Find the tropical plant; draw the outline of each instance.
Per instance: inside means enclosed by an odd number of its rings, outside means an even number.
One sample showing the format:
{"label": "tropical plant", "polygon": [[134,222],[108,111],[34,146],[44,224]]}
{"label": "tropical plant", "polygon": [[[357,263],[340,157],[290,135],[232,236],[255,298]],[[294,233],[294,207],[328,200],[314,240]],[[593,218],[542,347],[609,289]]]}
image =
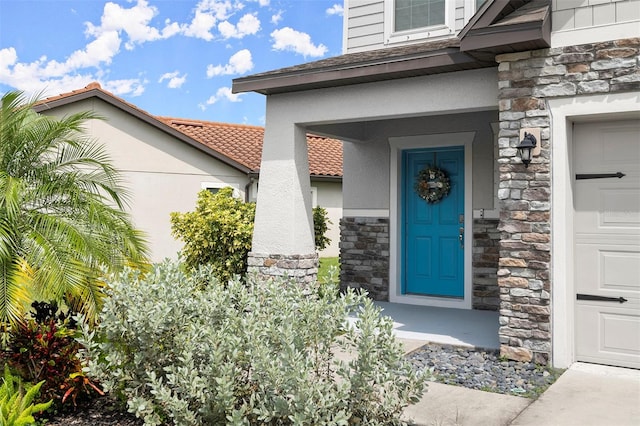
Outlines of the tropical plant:
{"label": "tropical plant", "polygon": [[79,321],[83,328],[81,357],[87,364],[86,372],[101,382],[105,389],[125,397],[130,411],[144,420],[146,425],[172,424],[181,425],[385,425],[401,424],[401,413],[408,404],[415,403],[423,392],[424,380],[405,359],[402,346],[393,333],[393,321],[381,313],[365,295],[349,290],[342,294],[337,291],[317,291],[313,284],[305,289],[294,281],[280,280],[256,281],[249,277],[246,283],[234,278],[221,286],[205,268],[188,275],[180,265],[165,263],[146,273],[119,274],[109,281],[110,296],[106,301],[97,327],[91,330]]}
{"label": "tropical plant", "polygon": [[12,330],[5,350],[1,352],[0,358],[25,380],[32,383],[44,381],[40,393],[44,399],[51,399],[59,410],[67,400],[72,400],[74,407],[79,399],[88,399],[98,394],[103,395],[101,389],[83,374],[81,361],[76,357],[81,346],[75,339],[77,322],[72,318],[73,313],[59,313],[56,303],[34,302],[31,314],[33,318],[17,324]]}
{"label": "tropical plant", "polygon": [[39,403],[33,404],[44,381],[42,381],[32,386],[25,392],[20,378],[12,375],[8,367],[5,364],[4,371],[3,382],[0,388],[0,425],[5,426],[24,426],[34,424],[35,420],[33,414],[47,410],[51,406],[52,401],[45,403]]}
{"label": "tropical plant", "polygon": [[102,298],[101,270],[110,271],[118,270],[129,263],[140,264],[144,262],[147,250],[144,236],[132,226],[129,215],[124,211],[127,194],[122,185],[120,175],[113,165],[104,148],[85,135],[83,126],[86,121],[101,118],[92,112],[82,112],[69,115],[60,119],[36,113],[33,108],[38,99],[27,99],[23,93],[14,91],[3,94],[0,107],[0,324],[5,328],[22,320],[23,314],[33,299],[57,300],[93,318],[98,312]]}

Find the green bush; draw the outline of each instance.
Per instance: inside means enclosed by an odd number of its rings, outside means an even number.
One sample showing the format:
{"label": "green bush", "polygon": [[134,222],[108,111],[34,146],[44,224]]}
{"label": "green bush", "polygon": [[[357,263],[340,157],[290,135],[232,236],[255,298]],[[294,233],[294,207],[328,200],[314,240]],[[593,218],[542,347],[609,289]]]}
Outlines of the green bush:
{"label": "green bush", "polygon": [[39,391],[44,382],[44,380],[30,387],[25,393],[20,378],[12,375],[7,365],[5,365],[4,370],[3,382],[0,388],[0,425],[5,426],[22,426],[34,424],[35,420],[33,414],[47,410],[51,406],[52,401],[45,403],[33,404],[34,399],[38,396]]}
{"label": "green bush", "polygon": [[328,225],[333,223],[328,219],[328,215],[327,210],[317,205],[312,211],[313,215],[314,233],[315,241],[315,245],[317,250],[323,250],[331,243],[331,239],[330,239],[325,235],[328,229]]}
{"label": "green bush", "polygon": [[[185,213],[171,212],[172,234],[185,243],[181,253],[187,268],[193,269],[201,265],[211,265],[214,274],[220,281],[225,282],[235,277],[246,273],[248,253],[251,249],[255,214],[255,203],[246,203],[233,196],[233,188],[226,187],[213,194],[205,189],[198,194],[195,211]],[[327,210],[317,206],[313,211],[313,217],[316,249],[323,250],[331,241],[325,234],[331,221],[327,218]]]}
{"label": "green bush", "polygon": [[192,269],[200,265],[210,265],[216,277],[223,282],[230,280],[236,275],[245,273],[247,269],[247,257],[251,248],[255,210],[255,203],[246,203],[233,196],[233,188],[227,187],[214,194],[206,190],[201,191],[198,195],[195,211],[184,213],[171,213],[172,234],[184,242],[184,246],[181,253],[187,266]]}
{"label": "green bush", "polygon": [[[336,424],[398,425],[402,409],[422,395],[424,383],[405,360],[401,345],[392,334],[392,319],[383,316],[366,296],[349,291],[342,295],[335,291],[317,293],[292,282],[280,280],[256,283],[250,278],[246,284],[236,279],[222,287],[204,270],[188,276],[178,264],[165,263],[144,276],[134,273],[119,275],[109,282],[110,294],[95,331],[86,328],[82,343],[87,349],[82,352],[89,374],[99,379],[105,388],[122,394],[128,401],[129,410],[152,426],[166,422],[178,425],[279,425],[296,424],[315,425]],[[350,358],[338,354],[352,354]]]}

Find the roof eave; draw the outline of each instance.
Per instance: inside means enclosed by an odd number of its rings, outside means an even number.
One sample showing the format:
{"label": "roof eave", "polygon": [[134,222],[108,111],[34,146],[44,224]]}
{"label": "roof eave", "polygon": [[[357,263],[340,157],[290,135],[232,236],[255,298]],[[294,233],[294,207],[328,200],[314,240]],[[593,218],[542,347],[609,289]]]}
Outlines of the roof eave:
{"label": "roof eave", "polygon": [[342,182],[343,179],[342,176],[322,175],[312,175],[314,174],[310,175],[310,179],[311,181],[332,182]]}
{"label": "roof eave", "polygon": [[395,59],[391,61],[382,61],[372,64],[351,64],[340,67],[305,70],[283,74],[256,76],[234,79],[232,89],[234,93],[249,92],[255,92],[267,95],[271,94],[341,86],[440,73],[464,69],[488,67],[496,64],[480,62],[468,54],[455,49],[448,48],[417,57]]}
{"label": "roof eave", "polygon": [[460,48],[461,51],[474,55],[474,52],[490,52],[497,55],[502,53],[515,52],[523,50],[530,50],[541,49],[550,47],[551,31],[551,21],[547,15],[544,20],[510,25],[490,27],[469,31],[461,41]]}
{"label": "roof eave", "polygon": [[156,118],[123,102],[99,89],[93,89],[74,94],[50,101],[45,100],[34,106],[34,110],[39,113],[59,107],[95,97],[117,108],[122,110],[139,119],[178,139],[190,146],[232,167],[245,174],[249,174],[252,170],[244,165],[218,152],[191,138]]}

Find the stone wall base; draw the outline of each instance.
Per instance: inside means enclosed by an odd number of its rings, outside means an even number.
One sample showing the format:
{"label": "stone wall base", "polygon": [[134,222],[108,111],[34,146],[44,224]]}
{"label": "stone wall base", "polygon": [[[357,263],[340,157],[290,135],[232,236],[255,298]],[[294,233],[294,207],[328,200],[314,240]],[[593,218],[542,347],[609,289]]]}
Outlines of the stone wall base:
{"label": "stone wall base", "polygon": [[385,217],[343,217],[340,222],[341,235],[340,252],[341,271],[340,276],[340,289],[352,288],[366,290],[372,299],[380,301],[389,301],[389,219]]}
{"label": "stone wall base", "polygon": [[319,261],[317,253],[306,255],[293,255],[267,254],[250,252],[248,255],[248,274],[255,274],[260,278],[288,278],[305,284],[314,282],[317,278]]}
{"label": "stone wall base", "polygon": [[500,293],[497,276],[499,256],[500,233],[498,229],[499,219],[474,219],[473,226],[473,291],[472,308],[478,310],[485,310],[498,311],[500,306]]}

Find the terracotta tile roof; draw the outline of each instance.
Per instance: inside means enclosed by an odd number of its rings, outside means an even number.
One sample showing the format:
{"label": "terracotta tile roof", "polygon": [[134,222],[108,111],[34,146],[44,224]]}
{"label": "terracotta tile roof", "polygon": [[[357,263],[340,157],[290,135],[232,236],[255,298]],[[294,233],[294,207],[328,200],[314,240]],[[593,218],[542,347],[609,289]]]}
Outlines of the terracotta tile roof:
{"label": "terracotta tile roof", "polygon": [[[264,134],[264,128],[255,126],[237,124],[189,120],[166,117],[157,117],[161,120],[192,138],[209,147],[241,163],[255,172],[259,172]],[[309,161],[310,175],[315,176],[342,177],[342,141],[309,134],[307,138],[309,154]]]}
{"label": "terracotta tile roof", "polygon": [[[260,167],[264,128],[255,126],[154,116],[130,103],[101,88],[100,83],[94,82],[83,88],[43,99],[34,106],[35,111],[42,112],[63,105],[96,96],[177,137],[187,143],[218,159],[242,170],[257,173]],[[320,177],[342,177],[342,141],[308,134],[309,163],[311,176]]]}

